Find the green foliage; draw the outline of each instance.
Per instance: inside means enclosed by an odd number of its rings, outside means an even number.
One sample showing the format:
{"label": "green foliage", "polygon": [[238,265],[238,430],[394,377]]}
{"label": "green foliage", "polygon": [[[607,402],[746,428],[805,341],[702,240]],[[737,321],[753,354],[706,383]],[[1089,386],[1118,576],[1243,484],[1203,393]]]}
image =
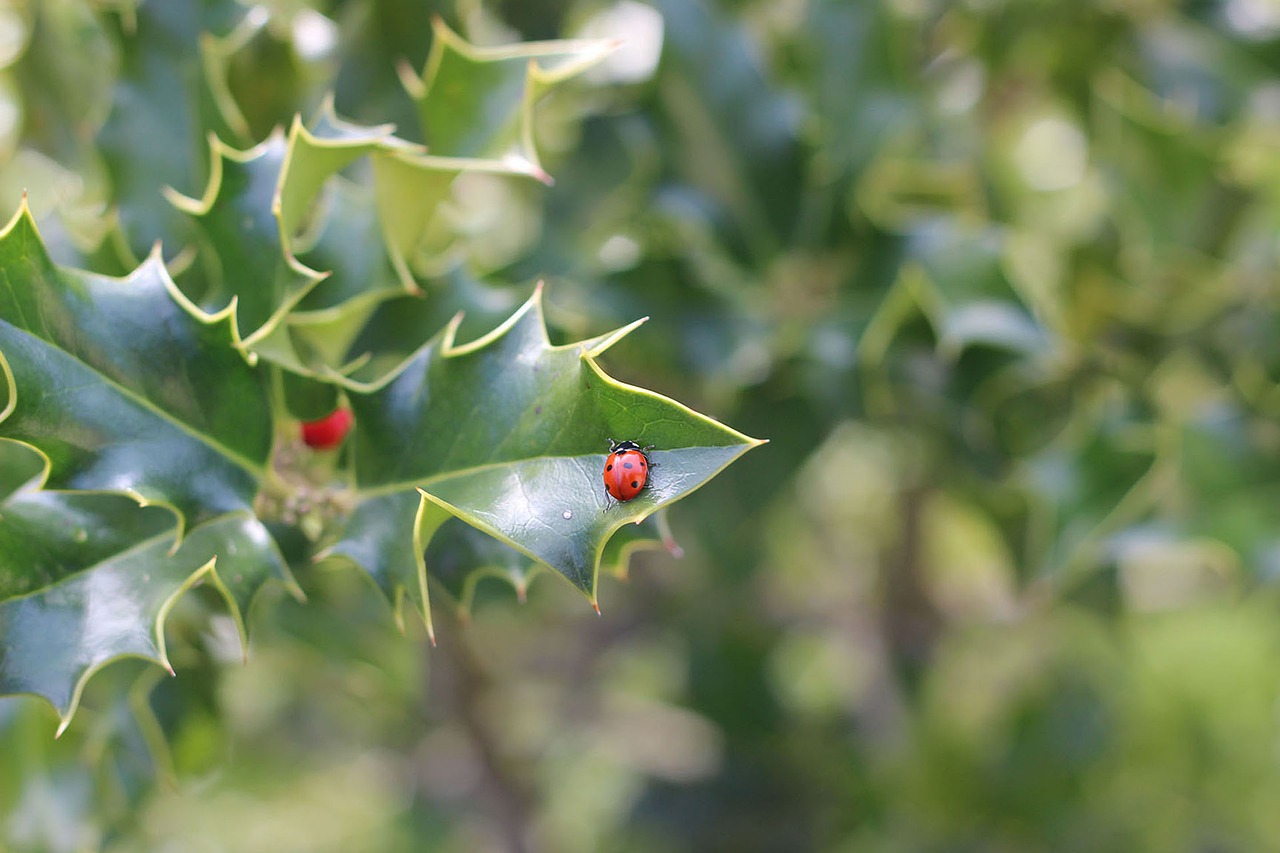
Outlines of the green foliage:
{"label": "green foliage", "polygon": [[[404,588],[425,613],[426,578],[422,552],[435,530],[452,515],[561,574],[596,603],[596,576],[607,541],[626,524],[638,524],[652,513],[692,492],[757,442],[653,393],[620,385],[603,374],[594,359],[634,327],[630,327],[587,341],[554,348],[547,339],[539,292],[506,323],[486,337],[465,346],[455,345],[456,321],[378,383],[348,386],[352,408],[361,427],[354,437],[355,505],[353,519],[328,554],[346,556],[368,567],[384,588]],[[631,435],[663,449],[653,452],[653,462],[670,470],[654,475],[652,487],[625,505],[610,506],[601,479],[608,447],[598,436]],[[417,535],[410,549],[395,544],[410,516]],[[388,516],[403,523],[387,525]]]}
{"label": "green foliage", "polygon": [[3,439],[26,444],[46,456],[49,488],[124,492],[142,503],[172,506],[179,523],[199,523],[220,514],[250,508],[271,447],[270,407],[263,381],[232,348],[233,327],[226,316],[203,316],[180,295],[155,255],[126,279],[113,279],[54,267],[25,208],[0,236],[0,266],[5,284],[0,311],[0,362],[6,378]]}
{"label": "green foliage", "polygon": [[[1273,753],[1276,632],[1277,266],[1280,27],[1262,3],[935,3],[544,0],[423,4],[414,0],[111,2],[61,0],[19,6],[20,50],[3,70],[24,121],[0,139],[0,199],[32,239],[2,246],[49,286],[7,326],[0,348],[11,367],[0,446],[0,562],[0,623],[3,689],[42,692],[57,705],[66,732],[54,743],[43,703],[0,699],[0,846],[17,850],[182,848],[672,850],[1266,850],[1280,847],[1280,827],[1263,805],[1280,793]],[[657,444],[654,490],[606,511],[599,475],[607,437]],[[295,425],[343,404],[357,425],[343,450],[316,454],[296,446]],[[162,432],[189,451],[139,455],[138,503],[117,493],[113,455]],[[111,274],[143,282],[160,307],[96,315]],[[754,440],[601,372],[599,361],[630,384],[662,390],[773,444],[726,469]],[[251,417],[179,404],[204,383],[270,412]],[[151,593],[115,602],[123,559],[156,566]],[[130,347],[146,340],[166,366],[218,358],[219,370],[156,371]],[[104,609],[122,616],[106,645],[85,646],[83,627]],[[52,383],[64,392],[41,399],[63,431],[46,431],[23,400]],[[387,601],[439,624],[437,649],[411,619],[389,625]],[[256,586],[295,577],[308,600],[267,592],[243,619]],[[111,400],[106,419],[72,405],[79,394]],[[182,477],[175,464],[205,453],[208,477]],[[241,661],[242,620],[253,624],[253,654]]]}
{"label": "green foliage", "polygon": [[[33,693],[52,701],[67,727],[89,675],[116,657],[141,655],[171,668],[165,649],[166,617],[180,595],[206,577],[224,594],[244,644],[244,613],[265,580],[292,580],[281,549],[297,567],[332,554],[365,568],[393,604],[408,595],[431,630],[426,553],[437,529],[454,516],[525,556],[518,569],[506,571],[522,594],[535,565],[556,570],[596,603],[596,576],[609,538],[696,489],[756,442],[655,394],[618,384],[593,359],[633,327],[568,346],[550,346],[537,294],[495,332],[468,345],[456,344],[460,316],[438,333],[409,328],[395,346],[417,351],[398,368],[361,380],[347,377],[372,355],[352,348],[377,304],[409,292],[424,300],[412,266],[430,231],[454,229],[440,211],[463,175],[543,176],[533,144],[534,107],[553,87],[606,56],[611,46],[599,41],[556,42],[499,50],[473,50],[436,19],[433,52],[415,98],[436,155],[393,135],[392,126],[363,127],[337,118],[327,98],[311,128],[295,116],[288,136],[277,131],[246,152],[232,148],[194,107],[194,90],[212,94],[231,125],[244,125],[226,93],[225,64],[262,17],[218,3],[207,6],[146,4],[128,15],[117,107],[103,126],[103,158],[131,238],[146,224],[187,242],[174,262],[176,285],[157,250],[123,279],[57,266],[43,244],[26,202],[0,237],[0,362],[6,378],[0,429],[6,453],[38,452],[45,471],[13,487],[6,504],[0,596],[0,693]],[[611,510],[600,494],[605,442],[611,433],[658,443],[671,471],[624,509]],[[338,398],[344,388],[358,422],[348,453],[308,467],[293,418],[322,415]],[[181,139],[208,134],[208,185],[198,201],[166,185],[150,187],[191,220],[168,231],[144,187],[159,180],[189,178],[194,159],[181,157]],[[488,571],[503,553],[446,542],[434,552],[464,606],[471,575]],[[134,149],[131,134],[170,113],[176,119]],[[154,146],[168,147],[172,167],[146,168]],[[152,504],[172,510],[167,526],[142,509]],[[363,178],[339,176],[359,159],[368,163]],[[198,47],[206,62],[196,67],[177,57]],[[218,37],[206,14],[234,28]],[[183,67],[175,80],[159,71],[175,63]]]}

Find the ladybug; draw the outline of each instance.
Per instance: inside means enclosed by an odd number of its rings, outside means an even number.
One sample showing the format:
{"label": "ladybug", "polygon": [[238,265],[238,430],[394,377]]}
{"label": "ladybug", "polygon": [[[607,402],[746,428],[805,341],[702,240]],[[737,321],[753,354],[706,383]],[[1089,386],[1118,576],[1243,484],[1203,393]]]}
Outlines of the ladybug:
{"label": "ladybug", "polygon": [[636,442],[627,440],[618,443],[609,438],[610,452],[606,458],[603,476],[607,496],[619,502],[626,502],[632,500],[644,489],[649,486],[649,470],[655,466],[645,453],[653,447],[643,447]]}

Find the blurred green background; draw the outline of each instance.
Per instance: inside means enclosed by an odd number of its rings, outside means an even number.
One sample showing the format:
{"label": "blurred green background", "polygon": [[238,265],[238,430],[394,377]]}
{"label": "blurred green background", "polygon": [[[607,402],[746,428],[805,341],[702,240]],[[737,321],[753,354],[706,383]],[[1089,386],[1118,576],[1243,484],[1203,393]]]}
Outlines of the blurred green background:
{"label": "blurred green background", "polygon": [[[434,13],[476,44],[579,36],[628,38],[615,57],[541,105],[537,138],[553,187],[475,180],[458,190],[475,232],[461,261],[429,277],[426,315],[470,308],[463,338],[485,332],[544,276],[552,333],[568,341],[649,315],[652,320],[604,359],[614,376],[663,392],[769,443],[674,509],[670,519],[685,556],[639,552],[626,582],[603,581],[601,619],[565,583],[539,578],[523,606],[499,581],[485,581],[470,619],[437,613],[438,649],[414,626],[402,637],[374,588],[349,570],[301,573],[307,605],[275,593],[257,604],[247,665],[214,599],[188,595],[171,625],[175,680],[133,661],[114,664],[89,684],[82,713],[58,742],[51,712],[31,699],[0,699],[0,848],[18,851],[1263,851],[1280,849],[1280,524],[1280,343],[1280,5],[1272,0],[966,0],[734,0],[423,2],[416,0],[274,0],[226,64],[226,83],[253,142],[333,91],[340,116],[415,127],[394,63],[426,61]],[[46,237],[70,260],[91,258],[83,235],[112,193],[102,164],[113,83],[134,73],[116,38],[123,1],[0,2],[0,203],[11,212],[25,186]]]}

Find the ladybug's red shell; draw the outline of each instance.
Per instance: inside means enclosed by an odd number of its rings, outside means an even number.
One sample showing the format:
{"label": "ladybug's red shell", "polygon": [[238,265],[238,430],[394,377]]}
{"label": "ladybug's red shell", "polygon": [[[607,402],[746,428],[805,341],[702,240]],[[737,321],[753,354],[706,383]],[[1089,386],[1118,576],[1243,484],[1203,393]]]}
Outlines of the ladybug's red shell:
{"label": "ladybug's red shell", "polygon": [[606,459],[603,477],[607,493],[614,499],[620,502],[630,501],[644,489],[648,481],[651,464],[642,447],[634,441],[626,441],[615,443],[611,442],[611,451]]}

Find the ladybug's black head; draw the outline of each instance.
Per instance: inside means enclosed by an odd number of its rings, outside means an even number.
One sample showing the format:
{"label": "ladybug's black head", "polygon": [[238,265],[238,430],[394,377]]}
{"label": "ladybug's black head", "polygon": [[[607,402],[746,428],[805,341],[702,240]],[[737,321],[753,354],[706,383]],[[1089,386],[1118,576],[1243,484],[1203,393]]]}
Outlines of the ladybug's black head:
{"label": "ladybug's black head", "polygon": [[642,446],[635,441],[627,440],[615,443],[612,439],[608,439],[611,453],[622,451],[631,450],[643,451]]}

